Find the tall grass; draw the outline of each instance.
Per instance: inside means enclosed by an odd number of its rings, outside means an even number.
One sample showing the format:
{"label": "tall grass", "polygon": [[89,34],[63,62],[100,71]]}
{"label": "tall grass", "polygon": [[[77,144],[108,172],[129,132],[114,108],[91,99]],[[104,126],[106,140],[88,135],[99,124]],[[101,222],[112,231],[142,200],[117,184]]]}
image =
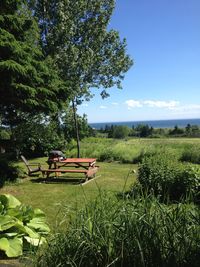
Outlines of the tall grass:
{"label": "tall grass", "polygon": [[150,196],[146,197],[143,196],[133,200],[118,200],[101,192],[98,198],[76,214],[65,233],[60,233],[54,236],[50,239],[46,248],[37,255],[35,266],[41,267],[66,266],[93,266],[102,267],[106,266],[137,267],[195,267],[199,266],[200,258],[200,209],[192,204],[165,205],[158,202],[158,200]]}
{"label": "tall grass", "polygon": [[182,161],[190,162],[198,164],[200,164],[200,145],[196,144],[198,145],[194,146],[186,147],[183,152],[181,158]]}
{"label": "tall grass", "polygon": [[[188,148],[191,152],[198,145],[200,146],[198,139],[172,139],[168,138],[158,139],[144,139],[136,138],[120,140],[114,139],[102,138],[98,138],[90,137],[92,138],[87,138],[81,141],[81,157],[94,157],[101,161],[119,161],[123,163],[136,163],[141,161],[144,155],[148,154],[152,154],[157,152],[166,150],[172,154],[177,158],[181,158],[184,151],[188,151]],[[77,151],[76,146],[76,142],[72,142],[68,145],[68,149],[66,152],[66,157],[76,157]]]}

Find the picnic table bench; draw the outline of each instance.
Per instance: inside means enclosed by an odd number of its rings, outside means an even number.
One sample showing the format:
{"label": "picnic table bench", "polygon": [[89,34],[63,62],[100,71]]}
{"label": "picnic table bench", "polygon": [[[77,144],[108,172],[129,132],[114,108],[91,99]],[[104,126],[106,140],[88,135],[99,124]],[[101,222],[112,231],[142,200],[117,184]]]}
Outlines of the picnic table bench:
{"label": "picnic table bench", "polygon": [[57,178],[61,173],[81,173],[85,174],[85,180],[86,180],[95,176],[95,175],[98,170],[99,166],[95,166],[96,160],[95,158],[68,158],[63,160],[59,160],[59,158],[55,158],[50,161],[48,161],[49,167],[49,169],[42,169],[41,171],[44,177],[46,174],[46,178],[49,178],[50,174],[54,173]]}

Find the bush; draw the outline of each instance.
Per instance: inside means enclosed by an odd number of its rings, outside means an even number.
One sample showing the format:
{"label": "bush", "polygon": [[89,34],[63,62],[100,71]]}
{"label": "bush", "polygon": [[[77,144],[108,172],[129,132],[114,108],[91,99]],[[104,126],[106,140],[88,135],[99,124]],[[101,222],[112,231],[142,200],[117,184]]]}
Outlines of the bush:
{"label": "bush", "polygon": [[2,187],[5,183],[6,182],[14,182],[19,177],[20,171],[19,167],[13,166],[11,162],[10,162],[5,158],[1,158],[0,161],[0,187]]}
{"label": "bush", "polygon": [[117,267],[159,267],[163,266],[168,267],[195,267],[199,266],[200,254],[199,245],[200,239],[199,226],[200,210],[193,205],[187,205],[183,204],[167,206],[159,203],[155,198],[140,198],[130,201],[120,201],[101,194],[97,200],[91,203],[82,211],[77,214],[76,218],[71,221],[66,232],[54,236],[48,243],[46,249],[39,254],[35,265],[39,267],[69,266],[96,267],[114,266]]}
{"label": "bush", "polygon": [[138,180],[142,187],[144,191],[148,193],[152,193],[158,196],[162,199],[166,198],[166,197],[172,200],[181,200],[179,199],[184,198],[189,194],[196,199],[198,199],[199,190],[200,182],[200,169],[179,163],[171,154],[163,153],[161,154],[159,153],[154,155],[144,158],[139,166],[138,175]]}
{"label": "bush", "polygon": [[200,147],[198,146],[193,146],[189,148],[187,148],[185,149],[182,154],[181,159],[183,161],[199,164],[200,164]]}

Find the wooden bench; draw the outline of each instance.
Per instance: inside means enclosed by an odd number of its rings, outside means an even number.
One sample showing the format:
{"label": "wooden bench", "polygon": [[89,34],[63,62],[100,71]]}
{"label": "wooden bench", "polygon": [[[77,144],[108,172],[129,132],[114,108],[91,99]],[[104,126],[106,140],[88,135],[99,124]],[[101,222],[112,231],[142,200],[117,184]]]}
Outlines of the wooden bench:
{"label": "wooden bench", "polygon": [[89,178],[94,177],[96,173],[98,170],[99,166],[94,166],[96,167],[92,167],[88,169],[64,169],[60,168],[54,169],[42,169],[41,171],[43,176],[43,178],[45,174],[48,179],[51,173],[55,173],[55,176],[58,177],[60,173],[84,173],[86,177],[86,179]]}

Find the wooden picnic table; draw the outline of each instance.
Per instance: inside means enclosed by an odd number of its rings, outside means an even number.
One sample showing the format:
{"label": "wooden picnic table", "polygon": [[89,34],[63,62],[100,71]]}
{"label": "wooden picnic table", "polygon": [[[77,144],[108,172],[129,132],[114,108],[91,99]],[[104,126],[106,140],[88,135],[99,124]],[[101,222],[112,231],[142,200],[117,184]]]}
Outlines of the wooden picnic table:
{"label": "wooden picnic table", "polygon": [[94,177],[99,167],[95,165],[96,163],[96,158],[69,158],[61,160],[58,158],[53,158],[55,159],[48,160],[49,168],[50,169],[42,170],[43,177],[46,173],[46,177],[49,178],[50,174],[53,173],[57,178],[60,174],[61,173],[81,173],[85,174],[85,178],[86,180],[89,178]]}

